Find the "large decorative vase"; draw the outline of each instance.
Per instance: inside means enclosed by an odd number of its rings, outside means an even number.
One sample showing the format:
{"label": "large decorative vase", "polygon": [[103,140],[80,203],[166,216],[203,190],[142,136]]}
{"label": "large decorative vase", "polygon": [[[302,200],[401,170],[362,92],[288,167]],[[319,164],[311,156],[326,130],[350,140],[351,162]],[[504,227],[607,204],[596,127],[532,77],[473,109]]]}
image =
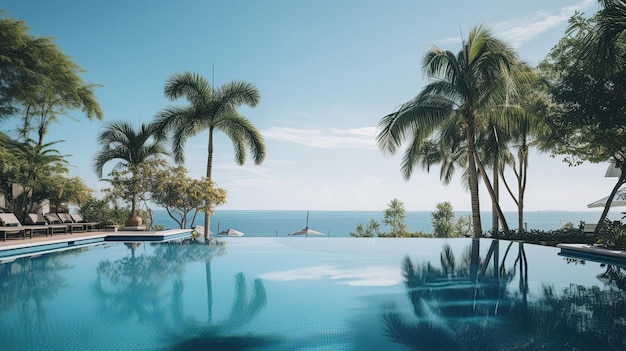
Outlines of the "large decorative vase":
{"label": "large decorative vase", "polygon": [[134,215],[130,217],[125,221],[125,227],[136,227],[142,225],[143,222],[141,217],[137,215]]}

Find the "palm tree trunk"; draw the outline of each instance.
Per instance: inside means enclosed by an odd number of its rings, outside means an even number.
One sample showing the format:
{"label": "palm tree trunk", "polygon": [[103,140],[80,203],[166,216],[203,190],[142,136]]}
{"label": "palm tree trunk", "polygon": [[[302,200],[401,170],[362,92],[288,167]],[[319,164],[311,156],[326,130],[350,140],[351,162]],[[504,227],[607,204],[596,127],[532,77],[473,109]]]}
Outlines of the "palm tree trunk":
{"label": "palm tree trunk", "polygon": [[213,300],[212,285],[211,264],[211,260],[209,259],[205,261],[205,274],[206,278],[207,294],[208,322],[210,323],[212,320],[212,310]]}
{"label": "palm tree trunk", "polygon": [[522,140],[522,144],[518,152],[518,156],[520,164],[519,168],[518,177],[518,199],[517,203],[518,211],[518,231],[522,232],[526,230],[524,226],[524,196],[527,179],[528,157],[528,147],[526,143],[526,139],[525,136]]}
{"label": "palm tree trunk", "polygon": [[467,135],[468,151],[468,168],[469,180],[468,178],[471,200],[472,217],[474,237],[479,239],[482,235],[482,228],[480,214],[480,209],[478,187],[478,180],[475,159],[474,129],[471,123],[468,123]]}
{"label": "palm tree trunk", "polygon": [[[507,221],[504,216],[489,179],[487,177],[483,177],[484,183],[490,195],[493,204],[499,217],[502,224],[503,230],[508,236],[510,232]],[[475,156],[475,161],[483,175],[485,174],[484,168],[477,154]]]}
{"label": "palm tree trunk", "polygon": [[[212,164],[214,147],[213,142],[213,132],[214,128],[212,125],[209,129],[209,134],[208,153],[206,175],[207,180],[212,180]],[[209,211],[206,211],[204,215],[204,237],[207,241],[210,237],[210,222],[211,216]],[[211,205],[208,199],[206,199],[207,205]]]}
{"label": "palm tree trunk", "polygon": [[[493,189],[497,200],[499,203],[499,159],[496,155],[493,166]],[[499,229],[499,218],[496,207],[496,203],[492,203],[492,232],[497,233]]]}
{"label": "palm tree trunk", "polygon": [[518,230],[520,233],[525,231],[524,224],[524,217],[523,213],[524,209],[524,200],[525,182],[527,169],[527,165],[525,161],[520,157],[520,168],[519,172],[520,176],[518,179],[518,201],[517,205],[518,209]]}

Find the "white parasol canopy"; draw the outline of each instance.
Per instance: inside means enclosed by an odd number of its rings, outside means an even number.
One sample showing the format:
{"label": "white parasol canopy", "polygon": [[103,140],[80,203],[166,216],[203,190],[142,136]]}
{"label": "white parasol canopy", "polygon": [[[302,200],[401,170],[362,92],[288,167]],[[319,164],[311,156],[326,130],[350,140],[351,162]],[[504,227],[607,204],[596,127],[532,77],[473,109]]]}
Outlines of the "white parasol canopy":
{"label": "white parasol canopy", "polygon": [[[616,193],[614,198],[610,205],[611,207],[615,207],[626,206],[626,188],[620,188]],[[605,207],[608,199],[608,196],[593,202],[587,205],[588,208],[601,207]]]}
{"label": "white parasol canopy", "polygon": [[313,235],[322,236],[326,235],[322,233],[311,229],[307,226],[307,227],[306,227],[299,231],[294,232],[289,234],[291,236],[306,235],[304,236]]}
{"label": "white parasol canopy", "polygon": [[324,234],[320,232],[313,230],[308,227],[309,211],[307,211],[306,227],[301,230],[288,234],[291,236],[298,236],[302,235],[306,236],[311,235],[320,236],[324,236]]}
{"label": "white parasol canopy", "polygon": [[217,234],[220,236],[239,237],[246,235],[244,233],[234,229],[230,228],[229,229],[221,231]]}

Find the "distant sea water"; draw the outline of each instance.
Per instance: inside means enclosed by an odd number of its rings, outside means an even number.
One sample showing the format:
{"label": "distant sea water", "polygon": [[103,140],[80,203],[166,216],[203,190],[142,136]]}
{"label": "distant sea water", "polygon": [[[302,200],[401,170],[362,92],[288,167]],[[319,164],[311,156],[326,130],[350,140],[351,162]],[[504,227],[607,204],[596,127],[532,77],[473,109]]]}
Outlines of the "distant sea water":
{"label": "distant sea water", "polygon": [[[307,211],[283,210],[217,210],[211,220],[211,231],[215,233],[230,228],[243,232],[249,237],[266,237],[275,236],[284,237],[293,232],[303,229],[306,225]],[[359,223],[366,225],[369,220],[373,219],[381,223],[381,231],[389,230],[382,224],[383,216],[383,211],[309,211],[309,228],[331,237],[349,237]],[[530,211],[525,213],[524,219],[527,230],[553,230],[558,229],[570,222],[576,227],[583,221],[595,223],[599,218],[602,211]],[[410,232],[422,231],[428,233],[432,233],[431,211],[406,211],[406,224]],[[154,210],[154,223],[163,225],[167,229],[178,228],[176,222],[170,218],[165,210]],[[505,212],[505,217],[511,229],[517,229],[517,212]],[[483,230],[487,231],[491,226],[491,212],[482,212],[481,217]],[[617,211],[611,211],[607,217],[612,220],[619,220],[624,215]],[[471,212],[461,211],[455,211],[456,217],[467,216]],[[197,216],[195,225],[203,225],[203,216]]]}

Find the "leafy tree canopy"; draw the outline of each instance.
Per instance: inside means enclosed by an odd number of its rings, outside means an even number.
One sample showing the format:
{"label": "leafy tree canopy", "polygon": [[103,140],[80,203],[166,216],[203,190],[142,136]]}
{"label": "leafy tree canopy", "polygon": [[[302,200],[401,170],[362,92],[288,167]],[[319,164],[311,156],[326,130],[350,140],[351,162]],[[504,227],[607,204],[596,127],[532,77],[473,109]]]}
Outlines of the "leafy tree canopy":
{"label": "leafy tree canopy", "polygon": [[0,13],[0,119],[12,116],[19,116],[22,120],[19,133],[26,139],[33,130],[38,136],[38,143],[41,144],[51,122],[57,122],[57,116],[66,115],[72,110],[79,109],[90,119],[103,119],[103,114],[93,92],[96,85],[83,82],[79,75],[83,70],[59,49],[50,38],[33,36],[28,33],[29,29],[24,22],[9,18]]}
{"label": "leafy tree canopy", "polygon": [[159,170],[155,173],[151,191],[151,200],[155,203],[165,208],[169,216],[178,223],[181,229],[187,227],[188,216],[191,215],[191,226],[193,226],[197,213],[207,213],[212,214],[214,206],[221,205],[226,202],[227,192],[222,188],[215,187],[213,182],[205,178],[199,180],[188,177],[186,169],[182,166],[176,166]]}
{"label": "leafy tree canopy", "polygon": [[[550,83],[550,91],[555,103],[548,111],[546,122],[550,125],[552,133],[546,138],[546,143],[551,144],[554,155],[564,155],[564,161],[571,165],[578,165],[585,161],[597,163],[613,159],[623,163],[626,153],[626,72],[623,68],[615,69],[610,72],[601,72],[591,67],[595,64],[585,60],[588,55],[590,37],[597,28],[598,16],[586,18],[578,12],[570,20],[570,31],[559,42],[539,65],[540,71]],[[625,42],[623,35],[618,38],[617,54],[622,57],[626,56]]]}

